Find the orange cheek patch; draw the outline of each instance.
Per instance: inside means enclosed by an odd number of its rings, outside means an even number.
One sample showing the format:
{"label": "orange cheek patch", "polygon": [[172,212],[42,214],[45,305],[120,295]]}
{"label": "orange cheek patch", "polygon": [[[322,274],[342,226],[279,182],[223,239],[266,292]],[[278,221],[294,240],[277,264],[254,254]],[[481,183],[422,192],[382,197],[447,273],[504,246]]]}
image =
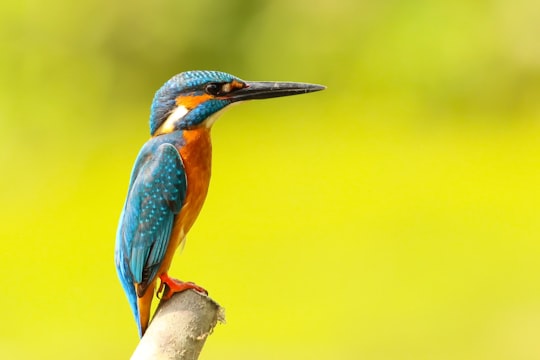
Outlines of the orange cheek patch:
{"label": "orange cheek patch", "polygon": [[230,83],[233,89],[241,89],[245,87],[246,85],[243,83],[236,80],[234,80]]}
{"label": "orange cheek patch", "polygon": [[184,106],[186,109],[191,110],[195,108],[198,105],[212,98],[213,97],[207,94],[202,94],[204,95],[190,96],[178,96],[176,99],[176,104],[179,106]]}
{"label": "orange cheek patch", "polygon": [[227,95],[229,93],[234,90],[245,88],[246,86],[245,84],[236,80],[231,81],[233,82],[227,83],[222,85],[222,91],[223,95]]}

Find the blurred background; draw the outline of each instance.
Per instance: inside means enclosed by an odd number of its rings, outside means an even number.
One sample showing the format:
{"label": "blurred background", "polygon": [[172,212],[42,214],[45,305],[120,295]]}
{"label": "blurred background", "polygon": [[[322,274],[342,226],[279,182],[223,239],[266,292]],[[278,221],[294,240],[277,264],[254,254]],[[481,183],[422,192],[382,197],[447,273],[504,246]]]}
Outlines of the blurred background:
{"label": "blurred background", "polygon": [[135,324],[115,273],[113,255],[116,226],[127,189],[131,167],[141,145],[147,140],[149,108],[154,92],[172,75],[190,69],[211,69],[229,72],[247,80],[287,80],[326,84],[328,90],[311,95],[247,103],[226,112],[214,127],[213,177],[207,202],[181,256],[176,256],[171,275],[203,285],[227,310],[227,324],[218,326],[204,348],[201,359],[540,359],[540,2],[531,0],[467,1],[367,1],[363,0],[235,1],[9,1],[0,4],[0,240],[1,300],[0,357],[6,359],[127,359],[138,342]]}

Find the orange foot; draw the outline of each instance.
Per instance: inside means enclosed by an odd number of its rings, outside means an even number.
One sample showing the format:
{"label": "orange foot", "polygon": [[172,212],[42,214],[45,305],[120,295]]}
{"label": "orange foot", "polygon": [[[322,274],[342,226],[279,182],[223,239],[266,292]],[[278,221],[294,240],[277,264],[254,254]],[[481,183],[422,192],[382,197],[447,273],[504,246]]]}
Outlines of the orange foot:
{"label": "orange foot", "polygon": [[167,273],[162,273],[159,277],[161,281],[159,288],[157,292],[157,296],[163,300],[169,300],[174,293],[178,293],[187,290],[192,289],[203,294],[208,295],[208,292],[203,288],[191,282],[183,282],[179,280],[169,277]]}

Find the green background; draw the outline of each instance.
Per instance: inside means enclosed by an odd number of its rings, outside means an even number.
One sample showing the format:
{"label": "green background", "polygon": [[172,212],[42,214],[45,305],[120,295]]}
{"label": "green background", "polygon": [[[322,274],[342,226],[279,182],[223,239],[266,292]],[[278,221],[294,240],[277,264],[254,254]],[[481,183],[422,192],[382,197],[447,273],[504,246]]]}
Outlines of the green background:
{"label": "green background", "polygon": [[532,0],[457,1],[305,1],[31,1],[7,0],[0,5],[0,240],[1,298],[0,357],[4,359],[127,359],[137,343],[136,328],[114,269],[113,252],[116,227],[136,153],[148,137],[149,106],[154,93],[172,74],[191,69],[223,70],[249,80],[287,80],[326,84],[326,91],[309,95],[247,103],[230,110],[214,125],[213,176],[208,199],[181,256],[177,255],[170,274],[203,285],[227,310],[227,324],[219,326],[206,344],[201,359],[540,359],[540,2]]}

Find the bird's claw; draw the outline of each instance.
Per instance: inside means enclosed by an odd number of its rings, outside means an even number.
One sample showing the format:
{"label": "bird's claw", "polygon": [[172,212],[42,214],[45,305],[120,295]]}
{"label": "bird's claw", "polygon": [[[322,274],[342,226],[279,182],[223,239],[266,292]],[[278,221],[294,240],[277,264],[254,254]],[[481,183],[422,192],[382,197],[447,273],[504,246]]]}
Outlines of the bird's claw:
{"label": "bird's claw", "polygon": [[205,295],[208,295],[208,292],[203,288],[199,286],[192,282],[184,282],[176,279],[170,278],[166,273],[160,275],[160,285],[157,291],[156,295],[159,299],[166,300],[170,299],[174,293],[182,292],[186,290],[192,289],[196,291]]}

